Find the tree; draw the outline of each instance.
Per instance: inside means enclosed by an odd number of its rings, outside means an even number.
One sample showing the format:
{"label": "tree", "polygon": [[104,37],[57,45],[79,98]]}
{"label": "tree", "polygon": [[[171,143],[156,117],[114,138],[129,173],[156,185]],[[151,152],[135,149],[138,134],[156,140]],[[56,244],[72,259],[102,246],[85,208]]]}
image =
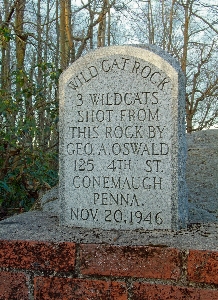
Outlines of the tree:
{"label": "tree", "polygon": [[[40,1],[34,3],[35,6],[31,6],[31,1],[25,1],[18,0],[14,1],[7,1],[1,2],[1,8],[0,39],[2,43],[1,56],[0,108],[0,204],[11,207],[23,207],[28,208],[37,196],[39,189],[43,186],[45,182],[52,185],[57,182],[57,168],[58,164],[57,155],[58,142],[57,127],[57,98],[50,99],[52,94],[55,98],[55,90],[57,90],[57,82],[59,73],[52,64],[43,61],[43,45],[42,34],[45,27],[41,21],[41,17],[42,9],[40,5]],[[30,17],[32,13],[36,19]],[[32,20],[36,20],[35,24]],[[29,10],[30,14],[26,13]]]}
{"label": "tree", "polygon": [[148,43],[155,44],[167,51],[177,58],[186,77],[186,116],[187,132],[208,128],[216,124],[218,118],[217,99],[218,79],[215,67],[217,64],[217,39],[218,27],[216,16],[218,9],[218,5],[206,4],[207,1],[185,0],[142,1],[137,0],[137,8],[129,6],[127,9],[130,15],[132,21],[132,25],[138,37],[139,43]]}
{"label": "tree", "polygon": [[11,201],[17,206],[23,206],[28,207],[37,196],[44,183],[53,185],[57,182],[58,156],[58,129],[57,125],[58,117],[58,78],[61,71],[91,47],[96,47],[98,42],[105,45],[106,34],[106,30],[109,26],[106,21],[106,15],[109,16],[110,10],[115,1],[104,1],[90,0],[85,3],[81,1],[80,5],[73,3],[73,0],[54,1],[27,0],[23,1],[19,0],[10,1],[0,0],[1,10],[0,19],[1,55],[0,110],[0,120],[1,124],[0,133],[0,186],[1,192],[0,201],[11,205]]}
{"label": "tree", "polygon": [[[217,36],[218,31],[217,18],[218,7],[214,0],[161,0],[79,0],[0,0],[0,148],[0,200],[6,205],[20,206],[28,208],[36,197],[44,184],[55,185],[58,180],[58,79],[61,72],[82,55],[91,49],[109,45],[140,43],[147,43],[156,44],[173,55],[179,61],[186,76],[186,95],[187,131],[201,130],[217,124],[217,88],[218,82],[216,70],[217,62]],[[20,199],[25,199],[21,204]]]}

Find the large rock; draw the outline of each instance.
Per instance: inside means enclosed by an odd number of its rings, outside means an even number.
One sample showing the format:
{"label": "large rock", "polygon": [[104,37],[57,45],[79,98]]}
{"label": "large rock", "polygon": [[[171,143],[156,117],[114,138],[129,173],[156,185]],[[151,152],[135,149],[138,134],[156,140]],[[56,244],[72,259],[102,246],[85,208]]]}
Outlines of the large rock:
{"label": "large rock", "polygon": [[60,221],[62,225],[77,227],[128,230],[144,228],[149,230],[160,229],[178,229],[186,226],[188,206],[185,176],[186,145],[185,140],[185,78],[179,65],[174,58],[162,50],[148,46],[144,48],[128,46],[114,46],[97,49],[80,58],[65,70],[60,77],[59,93],[60,97],[59,132],[60,141],[59,164],[59,195],[61,199],[62,211]]}

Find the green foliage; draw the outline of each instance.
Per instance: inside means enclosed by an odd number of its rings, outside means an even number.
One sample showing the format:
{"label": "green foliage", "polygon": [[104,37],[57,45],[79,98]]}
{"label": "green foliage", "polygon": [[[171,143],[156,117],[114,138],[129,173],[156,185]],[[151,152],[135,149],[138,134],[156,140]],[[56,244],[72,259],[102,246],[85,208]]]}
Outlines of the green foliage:
{"label": "green foliage", "polygon": [[9,41],[13,38],[13,34],[12,36],[11,31],[9,27],[5,26],[0,26],[0,46],[5,47]]}
{"label": "green foliage", "polygon": [[0,200],[3,206],[10,208],[22,208],[26,211],[30,208],[33,203],[38,197],[38,193],[40,189],[43,189],[45,184],[52,186],[57,184],[58,178],[57,172],[57,168],[52,167],[54,161],[57,161],[57,153],[44,153],[39,149],[31,150],[27,148],[13,148],[8,144],[10,151],[3,154],[6,155],[10,156],[8,164],[7,169],[3,169],[4,177],[0,182],[1,195]]}
{"label": "green foliage", "polygon": [[[51,64],[45,64],[34,67],[42,72],[43,85],[36,80],[31,80],[23,70],[17,70],[11,74],[12,82],[12,88],[10,92],[1,88],[0,93],[0,204],[6,208],[14,210],[21,209],[27,211],[38,197],[40,191],[46,187],[56,185],[58,181],[58,136],[57,132],[58,110],[58,105],[55,94],[57,89],[57,84],[60,71],[56,72]],[[42,123],[39,117],[40,113],[44,115],[44,122]],[[49,90],[49,98],[45,97]]]}

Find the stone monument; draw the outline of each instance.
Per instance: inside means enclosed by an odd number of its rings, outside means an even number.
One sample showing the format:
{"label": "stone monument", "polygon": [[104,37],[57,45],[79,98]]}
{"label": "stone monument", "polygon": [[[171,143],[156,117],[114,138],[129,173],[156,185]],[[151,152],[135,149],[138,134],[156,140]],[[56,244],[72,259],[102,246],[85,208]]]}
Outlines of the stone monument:
{"label": "stone monument", "polygon": [[60,221],[62,225],[78,227],[92,228],[133,230],[141,228],[146,230],[163,229],[170,229],[175,230],[186,226],[187,218],[187,195],[185,179],[185,165],[186,159],[184,78],[179,66],[173,58],[159,49],[148,47],[118,46],[97,49],[74,62],[60,77],[60,146],[59,193],[61,204],[61,211]]}

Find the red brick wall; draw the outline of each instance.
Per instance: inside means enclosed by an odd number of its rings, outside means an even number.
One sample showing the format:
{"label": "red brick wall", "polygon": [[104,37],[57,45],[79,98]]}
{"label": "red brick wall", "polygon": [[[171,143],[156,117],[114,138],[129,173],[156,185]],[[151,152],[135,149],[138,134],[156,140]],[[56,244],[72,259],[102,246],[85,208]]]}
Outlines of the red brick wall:
{"label": "red brick wall", "polygon": [[81,300],[157,300],[172,299],[183,300],[218,300],[218,251],[182,250],[160,246],[114,246],[102,244],[77,244],[69,242],[56,243],[50,242],[16,241],[0,241],[0,300],[9,300],[18,299],[22,300],[31,299],[42,300],[46,299]]}

